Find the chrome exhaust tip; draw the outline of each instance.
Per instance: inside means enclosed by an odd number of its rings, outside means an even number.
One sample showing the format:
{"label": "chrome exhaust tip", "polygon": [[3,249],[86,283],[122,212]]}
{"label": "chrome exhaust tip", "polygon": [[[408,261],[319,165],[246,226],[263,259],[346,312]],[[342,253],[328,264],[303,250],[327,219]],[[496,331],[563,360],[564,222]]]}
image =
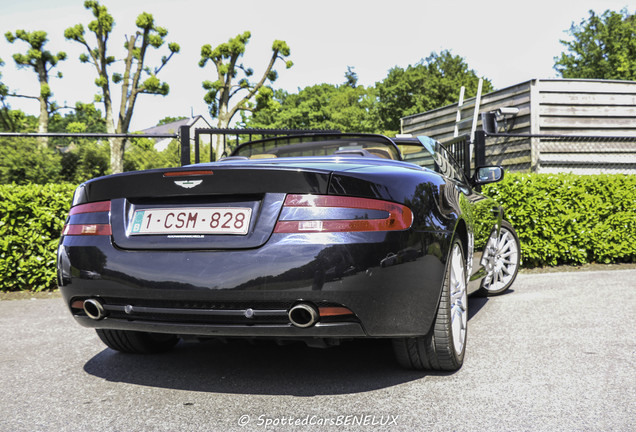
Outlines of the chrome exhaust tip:
{"label": "chrome exhaust tip", "polygon": [[83,309],[88,317],[94,320],[101,320],[106,316],[106,312],[102,304],[99,300],[95,299],[86,299],[83,304]]}
{"label": "chrome exhaust tip", "polygon": [[294,306],[289,310],[288,315],[290,322],[295,326],[301,328],[305,328],[313,326],[318,320],[319,316],[318,312],[316,308],[306,303],[301,303]]}

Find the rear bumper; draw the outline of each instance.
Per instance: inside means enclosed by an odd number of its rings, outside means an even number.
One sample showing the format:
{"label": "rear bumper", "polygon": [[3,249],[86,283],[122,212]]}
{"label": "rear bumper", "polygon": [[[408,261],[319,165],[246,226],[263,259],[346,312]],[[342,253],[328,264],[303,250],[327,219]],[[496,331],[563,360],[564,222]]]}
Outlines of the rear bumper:
{"label": "rear bumper", "polygon": [[[66,236],[62,238],[58,254],[58,282],[65,301],[79,324],[88,327],[221,337],[246,337],[333,338],[413,336],[427,333],[433,321],[438,304],[451,232],[417,232],[410,230],[402,232],[382,232],[326,234],[275,234],[260,248],[246,250],[152,251],[121,250],[112,245],[110,236]],[[308,328],[294,327],[280,312],[276,318],[258,319],[240,315],[249,309],[285,311],[298,302],[307,302],[316,306],[342,306],[351,310],[354,315],[322,317],[318,323]],[[90,319],[77,307],[78,301],[96,297],[114,310],[99,321]],[[172,313],[134,313],[135,308],[143,310],[148,307],[162,308]],[[122,312],[127,305],[132,313]],[[205,310],[217,311],[206,316]],[[180,314],[185,308],[194,311]]]}
{"label": "rear bumper", "polygon": [[231,325],[209,324],[192,324],[157,322],[138,320],[140,321],[130,321],[107,318],[99,321],[95,321],[85,316],[75,316],[75,319],[81,326],[92,328],[101,328],[175,334],[207,337],[240,337],[289,338],[293,339],[312,338],[359,338],[368,336],[362,327],[360,323],[318,323],[309,328],[299,328],[289,324],[267,325]]}

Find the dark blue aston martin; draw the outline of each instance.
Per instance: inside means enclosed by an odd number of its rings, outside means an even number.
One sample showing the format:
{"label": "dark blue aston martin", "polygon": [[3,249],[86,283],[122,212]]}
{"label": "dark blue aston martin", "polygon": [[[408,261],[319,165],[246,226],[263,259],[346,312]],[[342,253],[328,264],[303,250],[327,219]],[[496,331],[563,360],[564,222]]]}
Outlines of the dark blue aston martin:
{"label": "dark blue aston martin", "polygon": [[466,348],[468,295],[477,292],[487,295],[501,294],[513,283],[519,264],[519,242],[513,227],[505,221],[503,209],[493,201],[475,192],[476,186],[502,179],[501,167],[479,167],[469,179],[442,146],[429,138],[389,138],[377,135],[339,134],[314,134],[255,141],[240,145],[229,157],[213,163],[112,175],[91,180],[77,187],[58,249],[58,282],[65,301],[75,319],[83,326],[95,328],[102,341],[113,350],[135,353],[150,353],[171,349],[181,337],[222,338],[263,338],[304,341],[313,346],[329,346],[351,338],[392,338],[397,361],[405,368],[455,370],[462,365]]}

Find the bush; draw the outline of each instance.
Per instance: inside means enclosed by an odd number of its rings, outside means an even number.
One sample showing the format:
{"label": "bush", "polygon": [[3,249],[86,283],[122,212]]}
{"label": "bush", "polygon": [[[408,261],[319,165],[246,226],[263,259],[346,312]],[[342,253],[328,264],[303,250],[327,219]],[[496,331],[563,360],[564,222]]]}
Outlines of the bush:
{"label": "bush", "polygon": [[59,239],[71,202],[75,186],[67,184],[29,185],[0,185],[0,291],[18,291],[22,290],[37,291],[53,289],[56,287],[56,252]]}
{"label": "bush", "polygon": [[[484,193],[494,198],[506,208],[506,217],[515,227],[520,237],[524,266],[537,266],[566,264],[636,262],[636,176],[616,175],[581,176],[570,175],[508,174],[503,182],[484,187]],[[17,291],[22,290],[39,291],[56,288],[56,249],[75,186],[70,184],[26,185],[0,185],[0,291]]]}
{"label": "bush", "polygon": [[62,181],[71,183],[78,184],[93,178],[109,174],[109,147],[107,142],[93,141],[85,139],[80,139],[71,144],[67,150],[62,155],[60,170]]}
{"label": "bush", "polygon": [[508,174],[504,181],[484,187],[483,193],[493,198],[505,207],[506,217],[517,230],[521,243],[523,265],[529,267],[565,264],[576,265],[590,262],[605,263],[636,262],[636,176],[622,175],[600,175],[580,176],[569,174],[548,175],[544,174]]}
{"label": "bush", "polygon": [[53,183],[60,180],[60,156],[55,150],[48,147],[43,147],[36,139],[30,138],[10,138],[2,137],[0,140],[0,184],[15,182],[19,184],[28,184],[35,183],[40,184]]}

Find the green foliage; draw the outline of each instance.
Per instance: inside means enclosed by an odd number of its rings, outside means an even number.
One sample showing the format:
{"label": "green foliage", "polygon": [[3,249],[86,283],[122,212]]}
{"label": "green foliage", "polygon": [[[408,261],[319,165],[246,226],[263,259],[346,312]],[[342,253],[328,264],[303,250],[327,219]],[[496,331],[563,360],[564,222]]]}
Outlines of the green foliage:
{"label": "green foliage", "polygon": [[[2,74],[0,71],[0,101],[4,101],[4,99],[8,94],[9,91],[7,86],[1,81],[2,79]],[[4,61],[0,58],[0,66],[4,66],[5,65]]]}
{"label": "green foliage", "polygon": [[[110,148],[107,141],[88,138],[52,138],[45,147],[32,138],[0,137],[0,184],[16,183],[21,184],[43,184],[51,182],[67,182],[78,184],[92,178],[110,174]],[[153,139],[131,139],[128,145],[131,153],[125,157],[124,166],[126,171],[180,166],[180,144],[174,139],[166,150],[160,152],[155,149]],[[53,132],[89,133],[106,133],[106,126],[100,111],[91,104],[77,103],[74,111],[62,116],[57,113],[51,117],[50,128]],[[38,122],[33,116],[22,118],[15,115],[16,121],[20,120],[24,126],[23,131],[36,131]],[[16,113],[24,114],[20,111],[10,111]]]}
{"label": "green foliage", "polygon": [[34,116],[25,114],[22,110],[12,110],[9,105],[2,104],[0,108],[0,131],[5,132],[37,132],[38,124],[38,118]]}
{"label": "green foliage", "polygon": [[156,94],[166,96],[169,92],[169,85],[165,82],[161,82],[155,75],[151,75],[142,83],[143,93]]}
{"label": "green foliage", "polygon": [[[33,138],[10,138],[2,137],[0,141],[0,184],[8,184],[13,183],[22,185],[31,184],[43,184],[59,182],[69,182],[77,184],[92,178],[109,174],[109,149],[107,143],[97,142],[87,139],[75,139],[70,142],[66,141],[64,147],[56,147],[52,144],[47,147],[41,145]],[[85,126],[81,123],[69,123],[70,130],[81,131]]]}
{"label": "green foliage", "polygon": [[40,74],[40,83],[45,82],[44,77],[48,77],[48,73],[52,67],[56,66],[59,61],[65,60],[67,56],[65,52],[59,52],[53,55],[50,51],[43,49],[48,41],[47,33],[43,31],[36,31],[28,32],[24,30],[18,30],[14,33],[8,32],[4,35],[9,43],[14,43],[17,39],[27,43],[29,48],[25,54],[17,53],[12,56],[18,67],[31,67],[36,73]]}
{"label": "green foliage", "polygon": [[361,86],[353,87],[346,84],[338,86],[327,84],[321,84],[303,88],[296,94],[291,94],[281,90],[273,92],[270,103],[266,105],[257,98],[257,110],[249,117],[243,117],[247,127],[262,128],[318,129],[335,129],[345,132],[378,132],[380,122],[374,109],[375,97],[374,89]]}
{"label": "green foliage", "polygon": [[180,166],[180,143],[176,140],[171,141],[167,149],[161,152],[157,151],[154,147],[154,140],[147,138],[134,138],[128,145],[129,147],[125,155],[124,165],[125,171],[133,171],[157,168],[174,167]]}
{"label": "green foliage", "polygon": [[[52,93],[49,83],[49,72],[61,61],[65,60],[67,56],[65,52],[60,52],[53,54],[44,48],[48,40],[47,33],[43,31],[36,31],[28,32],[24,30],[18,30],[14,33],[8,32],[4,35],[10,43],[20,40],[26,43],[29,47],[25,54],[18,53],[14,54],[13,58],[19,68],[28,68],[33,70],[37,76],[40,86],[39,96],[27,96],[39,99],[41,105],[40,109],[39,128],[41,132],[48,132],[48,126],[49,110],[54,110],[56,107],[50,101]],[[46,139],[43,138],[41,143],[46,144]],[[11,127],[5,117],[4,122]],[[61,73],[58,72],[57,76],[61,78]],[[9,109],[5,107],[5,111]]]}
{"label": "green foliage", "polygon": [[[142,94],[168,95],[170,86],[157,77],[159,72],[180,49],[179,45],[173,42],[168,44],[169,55],[162,57],[158,66],[152,68],[145,64],[148,47],[158,49],[164,45],[168,32],[165,28],[157,26],[152,15],[145,12],[139,14],[135,22],[137,29],[133,34],[125,36],[125,45],[126,55],[123,63],[123,72],[108,73],[108,67],[115,62],[115,57],[109,54],[107,43],[115,24],[114,19],[105,6],[96,1],[88,1],[84,3],[85,8],[90,10],[95,19],[88,24],[88,29],[95,35],[96,45],[92,48],[84,37],[85,31],[81,24],[66,29],[64,34],[67,39],[77,42],[85,48],[86,52],[80,55],[80,62],[91,63],[99,73],[94,82],[102,92],[94,100],[104,103],[105,115],[114,122],[108,125],[108,130],[118,133],[128,133],[137,97]],[[124,162],[125,140],[114,138],[110,140],[111,164],[110,170],[114,173],[124,171]],[[114,104],[111,98],[111,83],[121,85],[122,100],[120,105],[121,109],[119,113],[113,113]]]}
{"label": "green foliage", "polygon": [[275,40],[272,45],[272,50],[279,53],[281,56],[285,57],[289,56],[291,52],[290,48],[286,42],[281,40]]}
{"label": "green foliage", "polygon": [[71,144],[61,156],[60,169],[60,176],[62,180],[74,184],[78,184],[93,178],[103,176],[110,173],[109,166],[109,147],[106,142],[87,140],[89,139],[79,139]]}
{"label": "green foliage", "polygon": [[181,120],[189,118],[185,116],[180,116],[174,117],[168,116],[158,121],[157,126],[163,125],[175,122]]}
{"label": "green foliage", "polygon": [[[469,68],[461,57],[452,55],[448,50],[438,55],[434,53],[426,59],[414,66],[409,66],[405,69],[397,67],[390,70],[388,76],[374,87],[357,86],[358,76],[349,65],[345,74],[346,81],[341,85],[320,84],[300,89],[296,95],[279,90],[272,92],[269,100],[267,92],[256,96],[256,106],[250,118],[243,113],[243,122],[249,127],[335,129],[347,132],[370,132],[391,135],[398,131],[401,117],[426,111],[457,102],[461,86],[466,86],[468,97],[476,94],[479,77]],[[210,91],[209,95],[215,95],[223,85],[223,81],[207,82],[203,86]],[[489,80],[484,79],[483,92],[492,91],[493,87]]]}
{"label": "green foliage", "polygon": [[50,87],[48,83],[42,83],[40,87],[40,97],[43,99],[48,100],[48,99],[52,94]]}
{"label": "green foliage", "polygon": [[[6,99],[9,94],[9,87],[2,82],[2,74],[0,71],[0,131],[16,131],[17,129],[12,117],[10,114],[11,110],[9,105],[7,104]],[[4,66],[4,62],[0,57],[0,66]]]}
{"label": "green foliage", "polygon": [[[0,184],[16,183],[18,184],[60,182],[67,182],[78,184],[92,178],[110,174],[110,149],[107,141],[87,138],[52,138],[47,146],[42,146],[34,139],[0,137]],[[135,170],[175,166],[179,166],[179,143],[175,141],[169,145],[167,149],[161,152],[155,150],[153,139],[132,139],[130,144],[131,154],[125,156],[125,170]],[[106,127],[100,111],[91,104],[78,103],[74,111],[63,116],[56,114],[51,118],[51,130],[55,132],[90,133],[106,133]],[[24,129],[34,131],[37,127],[35,117],[29,120],[29,127]]]}
{"label": "green foliage", "polygon": [[87,103],[77,102],[73,111],[67,113],[63,116],[57,113],[51,116],[49,124],[49,130],[53,132],[63,132],[106,133],[106,123],[102,116],[102,112],[91,103]]}
{"label": "green foliage", "polygon": [[69,184],[23,185],[0,185],[0,291],[38,291],[54,289],[56,285],[56,251],[59,238],[62,231],[66,215],[70,207],[74,186]]}
{"label": "green foliage", "polygon": [[[416,114],[457,102],[461,86],[466,87],[466,97],[470,97],[476,94],[479,78],[475,72],[469,68],[462,57],[452,55],[450,51],[446,50],[438,54],[434,53],[414,66],[409,65],[406,69],[397,66],[390,70],[388,76],[382,81],[376,84],[378,102],[377,107],[382,129],[395,131],[399,130],[401,117]],[[492,84],[488,79],[484,79],[482,91],[486,93],[493,90]]]}
{"label": "green foliage", "polygon": [[[109,148],[106,142],[85,138],[55,138],[50,140],[60,154],[61,158],[59,169],[61,181],[77,184],[92,178],[109,174]],[[63,116],[56,114],[51,118],[49,129],[55,132],[86,133],[106,133],[106,124],[101,113],[93,104],[86,104],[78,102],[73,111]]]}
{"label": "green foliage", "polygon": [[347,66],[347,70],[345,73],[345,80],[346,78],[345,84],[353,88],[357,87],[358,78],[357,73],[353,70],[354,68],[350,66]]}
{"label": "green foliage", "polygon": [[[202,46],[199,67],[205,67],[208,61],[212,62],[216,69],[216,81],[207,80],[202,83],[205,93],[204,100],[208,105],[211,116],[219,119],[218,127],[226,127],[237,112],[251,111],[255,108],[249,103],[257,94],[257,108],[267,107],[271,104],[267,98],[273,93],[266,90],[266,81],[273,82],[278,78],[278,74],[273,68],[277,60],[283,60],[287,69],[293,67],[293,62],[284,59],[290,55],[291,50],[285,41],[275,40],[272,45],[272,56],[269,63],[262,76],[258,82],[251,82],[248,78],[253,75],[253,69],[245,67],[238,62],[245,52],[251,33],[246,31],[213,48],[210,44]],[[242,98],[230,108],[230,100],[237,95]],[[232,83],[237,80],[237,84]]]}
{"label": "green foliage", "polygon": [[114,19],[108,12],[106,6],[100,5],[98,1],[84,1],[84,7],[90,10],[96,19],[90,22],[88,26],[89,30],[96,34],[99,37],[107,36],[111,32],[114,25]]}
{"label": "green foliage", "polygon": [[[573,175],[509,174],[503,182],[486,186],[484,192],[506,207],[506,217],[515,227],[520,236],[524,266],[569,264],[628,262],[636,262],[636,176],[616,175],[577,176]],[[57,243],[71,202],[74,185],[66,184],[28,185],[0,184],[0,291],[37,290],[55,289],[55,258]],[[152,151],[152,144],[140,139],[126,156],[138,155],[140,164],[146,152]],[[175,140],[167,151],[178,155],[178,144]]]}
{"label": "green foliage", "polygon": [[27,184],[32,183],[43,184],[51,182],[56,182],[60,180],[60,166],[61,156],[57,152],[50,148],[41,146],[36,139],[28,138],[14,138],[0,137],[0,184],[14,182],[20,184]]}
{"label": "green foliage", "polygon": [[524,265],[533,267],[538,266],[566,264],[636,262],[636,176],[622,175],[601,175],[579,176],[568,174],[551,175],[543,174],[508,174],[503,182],[484,187],[484,193],[493,198],[506,208],[506,217],[513,225],[519,234]]}
{"label": "green foliage", "polygon": [[16,40],[21,40],[27,43],[30,47],[26,54],[14,54],[13,57],[16,63],[20,66],[29,66],[34,68],[38,67],[37,63],[49,64],[54,67],[58,62],[66,59],[66,53],[60,52],[54,55],[48,51],[44,50],[44,45],[48,42],[47,33],[43,31],[36,31],[28,32],[24,30],[17,30],[14,34],[10,32],[4,33],[8,42],[12,43]]}
{"label": "green foliage", "polygon": [[636,16],[628,13],[627,8],[619,12],[607,10],[600,16],[596,15],[593,11],[589,11],[590,16],[586,20],[582,20],[579,25],[572,24],[569,33],[573,39],[568,41],[560,40],[567,50],[555,59],[555,69],[563,78],[613,79],[620,80],[636,80]]}
{"label": "green foliage", "polygon": [[154,26],[154,19],[152,15],[145,12],[144,12],[138,16],[136,20],[136,26],[142,29],[152,29]]}
{"label": "green foliage", "polygon": [[[82,24],[78,24],[74,26],[69,28],[64,31],[64,35],[66,39],[71,40],[82,43],[86,43],[84,36],[85,32],[84,28]],[[84,62],[88,61],[88,57],[86,55],[84,58],[80,57],[80,61]]]}

